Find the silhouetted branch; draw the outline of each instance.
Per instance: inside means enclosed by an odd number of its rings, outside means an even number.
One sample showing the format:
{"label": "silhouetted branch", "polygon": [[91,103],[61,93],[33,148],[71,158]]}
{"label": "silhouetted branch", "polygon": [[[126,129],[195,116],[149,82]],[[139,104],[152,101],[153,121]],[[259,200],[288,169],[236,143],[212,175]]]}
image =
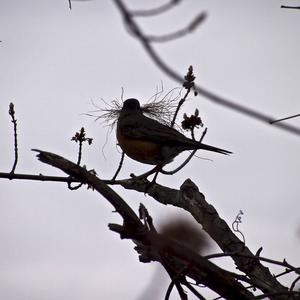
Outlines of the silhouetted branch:
{"label": "silhouetted branch", "polygon": [[294,9],[300,9],[300,6],[290,6],[282,5],[281,8]]}
{"label": "silhouetted branch", "polygon": [[[159,171],[163,174],[168,175],[172,175],[176,173],[184,167],[192,158],[199,149],[194,149],[196,150],[193,150],[184,162],[179,166],[175,169],[170,171],[167,171],[162,169]],[[199,142],[203,142],[202,141],[207,132],[207,128],[205,128],[199,141]]]}
{"label": "silhouetted branch", "polygon": [[79,182],[79,181],[73,178],[68,177],[56,176],[48,176],[40,174],[39,175],[29,174],[24,174],[10,173],[0,172],[0,178],[5,178],[11,180],[17,179],[20,180],[27,180],[42,181],[59,182],[63,182],[67,183],[72,182]]}
{"label": "silhouetted branch", "polygon": [[14,162],[11,172],[12,175],[14,173],[18,162],[18,148],[17,131],[17,121],[15,118],[15,113],[14,104],[12,103],[10,103],[9,108],[9,115],[11,116],[13,125],[14,133],[14,156],[15,154],[14,160]]}
{"label": "silhouetted branch", "polygon": [[275,120],[269,123],[272,124],[282,121],[297,117],[299,117],[300,115],[300,114],[296,114],[296,115],[291,116]]}
{"label": "silhouetted branch", "polygon": [[113,205],[116,211],[120,214],[124,221],[123,225],[113,224],[108,225],[110,229],[120,234],[121,238],[130,238],[137,245],[136,250],[140,255],[140,260],[144,262],[155,261],[161,262],[163,266],[171,269],[175,274],[180,272],[185,267],[184,276],[188,276],[194,280],[207,286],[227,299],[253,300],[254,296],[239,283],[232,275],[232,273],[222,269],[201,256],[188,247],[172,239],[160,235],[153,231],[143,224],[134,212],[122,198],[113,190],[101,180],[92,173],[72,162],[62,157],[52,153],[38,150],[33,150],[38,152],[37,156],[39,160],[61,170],[97,191]]}
{"label": "silhouetted branch", "polygon": [[112,179],[110,180],[114,181],[115,181],[115,180],[119,173],[122,167],[125,155],[124,151],[122,151],[121,159],[120,160],[119,165]]}
{"label": "silhouetted branch", "polygon": [[203,12],[198,15],[195,18],[187,27],[169,34],[161,35],[160,36],[156,35],[147,35],[146,37],[149,43],[150,42],[154,42],[161,43],[168,42],[173,40],[178,39],[186,35],[191,33],[196,30],[196,28],[202,24],[205,20],[207,17],[207,13]]}
{"label": "silhouetted branch", "polygon": [[178,4],[183,0],[171,0],[168,2],[167,3],[155,8],[146,10],[136,10],[132,11],[132,15],[135,17],[150,17],[158,15],[163,13],[171,9],[177,4]]}
{"label": "silhouetted branch", "polygon": [[165,205],[171,205],[182,208],[191,214],[195,219],[224,252],[240,254],[246,255],[244,257],[233,254],[232,258],[239,269],[247,274],[256,288],[260,289],[266,293],[277,291],[278,292],[287,291],[287,288],[281,285],[274,277],[268,268],[264,267],[257,258],[241,240],[232,232],[230,228],[224,220],[220,218],[217,212],[212,205],[207,203],[203,194],[199,191],[197,186],[190,180],[186,180],[182,185],[180,190],[171,189],[156,183],[149,188],[149,182],[144,180],[138,181],[133,179],[129,181],[118,181],[125,189],[133,189],[137,191],[146,193],[157,201]]}
{"label": "silhouetted branch", "polygon": [[186,90],[186,92],[185,94],[180,100],[178,104],[172,120],[170,127],[174,127],[175,122],[178,114],[181,107],[184,103],[186,101],[187,97],[192,89],[193,89],[195,84],[194,81],[196,77],[194,75],[192,66],[190,66],[187,73],[184,78],[186,80],[183,82],[183,86]]}
{"label": "silhouetted branch", "polygon": [[89,146],[90,145],[92,144],[93,138],[88,138],[86,137],[86,133],[84,127],[82,127],[79,132],[76,132],[74,136],[71,139],[71,141],[75,141],[77,143],[78,141],[79,145],[78,154],[77,165],[80,165],[81,161],[82,154],[82,150],[83,142],[87,142]]}
{"label": "silhouetted branch", "polygon": [[[295,267],[287,262],[285,259],[282,261],[275,260],[265,257],[259,256],[255,256],[255,259],[258,260],[272,264],[284,267],[291,271],[297,273],[295,274],[300,274],[300,267]],[[222,253],[217,253],[204,256],[205,258],[209,259],[225,257],[236,257],[253,258],[253,256],[248,254],[235,252],[224,252]]]}
{"label": "silhouetted branch", "polygon": [[[143,47],[147,53],[156,65],[166,74],[173,79],[181,84],[183,83],[183,78],[163,61],[154,49],[151,44],[147,39],[127,8],[123,1],[119,0],[114,0],[114,1],[120,12],[126,25],[130,30],[130,31],[141,43]],[[266,114],[251,108],[242,105],[225,98],[213,93],[206,89],[199,86],[200,85],[195,85],[195,89],[197,93],[211,101],[217,104],[225,107],[235,111],[262,122],[265,124],[269,124],[275,120],[275,118]],[[300,136],[300,128],[278,122],[280,123],[275,123],[275,126],[282,129]]]}

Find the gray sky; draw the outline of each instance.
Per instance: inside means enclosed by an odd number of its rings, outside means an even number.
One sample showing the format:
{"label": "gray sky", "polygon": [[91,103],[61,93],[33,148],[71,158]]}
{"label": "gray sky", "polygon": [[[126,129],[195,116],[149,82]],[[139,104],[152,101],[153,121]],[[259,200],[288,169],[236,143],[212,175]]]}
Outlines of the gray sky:
{"label": "gray sky", "polygon": [[[107,130],[102,124],[83,114],[94,109],[92,102],[100,103],[101,97],[108,102],[121,97],[121,88],[124,87],[124,98],[135,97],[145,103],[163,81],[165,92],[179,85],[161,72],[150,60],[137,42],[129,36],[112,1],[100,1],[74,2],[72,12],[68,8],[68,1],[50,0],[36,1],[0,0],[0,133],[2,137],[0,163],[1,171],[10,171],[13,159],[12,126],[7,112],[10,101],[15,103],[18,122],[20,160],[16,172],[55,175],[61,173],[37,161],[30,149],[37,148],[57,153],[75,161],[77,154],[77,146],[69,141],[72,135],[83,126],[95,140],[92,146],[84,150],[84,162],[89,169],[94,168],[101,178],[111,178],[119,162],[120,153],[116,147],[115,135]],[[90,190],[69,191],[64,184],[0,180],[0,298],[13,300],[26,299],[60,300],[65,299],[138,299],[158,265],[140,264],[131,242],[121,240],[107,228],[107,223],[121,221],[108,203]],[[139,19],[146,32],[160,34],[182,28],[199,12],[206,11],[209,15],[207,20],[195,33],[180,40],[155,46],[157,50],[169,65],[184,75],[189,65],[193,64],[198,84],[220,95],[279,118],[299,113],[300,38],[298,32],[300,16],[298,11],[279,9],[283,1],[226,1],[205,0],[201,1],[186,1],[167,14],[149,19]],[[300,142],[299,137],[263,124],[218,106],[201,97],[191,98],[182,112],[192,113],[196,107],[209,130],[204,142],[235,152],[230,158],[210,153],[199,153],[186,168],[172,177],[160,176],[159,182],[178,189],[186,178],[191,178],[228,223],[232,222],[240,209],[244,212],[242,228],[248,247],[254,252],[263,245],[262,255],[279,260],[285,258],[294,265],[300,265],[299,252],[299,198]],[[167,219],[186,214],[172,207],[163,207],[144,195],[115,188],[136,209],[141,201],[147,206],[157,225],[161,224]],[[138,174],[150,168],[127,158],[120,177],[126,177],[132,172]],[[128,1],[131,7],[144,8],[140,1]],[[300,127],[300,118],[288,122]],[[177,165],[186,155],[182,155],[170,167]],[[162,281],[161,289],[166,290],[167,281]],[[158,1],[149,1],[149,7],[154,7]]]}

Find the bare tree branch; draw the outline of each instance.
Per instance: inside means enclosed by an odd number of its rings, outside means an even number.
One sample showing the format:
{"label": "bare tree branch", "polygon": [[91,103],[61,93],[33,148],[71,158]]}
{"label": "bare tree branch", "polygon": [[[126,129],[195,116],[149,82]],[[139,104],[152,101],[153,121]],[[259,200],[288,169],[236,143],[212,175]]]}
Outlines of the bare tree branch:
{"label": "bare tree branch", "polygon": [[[182,84],[183,82],[183,78],[163,61],[154,49],[149,41],[140,28],[127,8],[123,1],[119,0],[114,0],[114,1],[120,12],[123,18],[125,25],[129,28],[131,32],[141,43],[146,52],[157,66],[166,74],[171,78],[178,82]],[[251,108],[242,105],[217,95],[204,88],[200,87],[199,85],[195,85],[195,89],[198,94],[217,104],[225,107],[235,111],[269,125],[276,119],[273,117],[261,112]],[[275,123],[275,126],[284,130],[295,134],[300,136],[300,128],[291,125],[280,123]]]}
{"label": "bare tree branch", "polygon": [[52,153],[38,150],[33,150],[38,152],[37,158],[41,161],[61,170],[97,191],[114,206],[115,210],[120,214],[124,221],[123,225],[113,224],[108,225],[110,229],[120,234],[121,238],[127,238],[132,239],[135,244],[137,244],[136,250],[140,255],[140,260],[145,262],[154,261],[158,261],[171,270],[176,274],[181,273],[184,268],[185,271],[184,276],[188,276],[198,282],[204,284],[227,299],[252,300],[256,298],[242,285],[235,279],[231,272],[222,269],[201,256],[188,247],[176,241],[165,236],[160,236],[157,232],[150,230],[147,225],[143,224],[134,212],[120,196],[101,180],[92,173],[72,162],[67,160],[62,157]]}
{"label": "bare tree branch", "polygon": [[207,18],[207,14],[205,12],[201,12],[203,13],[198,14],[187,27],[177,31],[164,35],[159,36],[157,35],[147,35],[147,38],[148,42],[154,42],[161,43],[168,42],[173,40],[178,39],[186,35],[191,33],[196,30],[196,28],[202,24],[206,19]]}
{"label": "bare tree branch", "polygon": [[[182,208],[190,213],[198,223],[202,225],[203,229],[210,235],[224,252],[230,252],[242,255],[233,255],[232,258],[239,269],[248,275],[251,279],[254,285],[265,293],[282,292],[286,292],[288,289],[280,284],[274,277],[269,270],[261,264],[257,258],[231,230],[224,220],[221,219],[214,207],[206,202],[204,195],[200,192],[195,184],[190,179],[184,182],[179,190],[172,189],[155,183],[149,187],[146,181],[129,180],[131,181],[118,181],[125,189],[133,189],[137,191],[146,193],[162,204],[167,205],[171,205]],[[278,296],[277,300],[286,298]],[[243,254],[247,257],[242,257]]]}
{"label": "bare tree branch", "polygon": [[132,14],[136,17],[150,17],[158,15],[166,12],[171,9],[177,4],[178,4],[183,0],[170,0],[170,1],[158,7],[152,9],[144,10],[138,10],[132,11]]}
{"label": "bare tree branch", "polygon": [[300,114],[296,114],[296,115],[291,116],[275,120],[269,123],[272,124],[282,121],[290,119],[297,117],[299,117],[300,115]]}
{"label": "bare tree branch", "polygon": [[17,130],[17,121],[15,118],[15,113],[14,104],[12,103],[10,103],[9,108],[9,115],[11,116],[14,130],[14,155],[15,155],[14,159],[14,163],[12,169],[10,173],[13,174],[14,174],[18,161],[18,147]]}
{"label": "bare tree branch", "polygon": [[282,5],[281,8],[295,9],[300,9],[300,6],[290,6]]}

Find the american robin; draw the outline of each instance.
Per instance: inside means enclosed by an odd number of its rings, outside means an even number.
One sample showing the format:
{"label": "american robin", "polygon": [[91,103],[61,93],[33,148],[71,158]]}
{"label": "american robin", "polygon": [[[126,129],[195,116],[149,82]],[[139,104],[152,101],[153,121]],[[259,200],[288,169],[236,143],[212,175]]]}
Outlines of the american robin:
{"label": "american robin", "polygon": [[179,154],[183,151],[188,150],[201,149],[215,152],[223,154],[229,154],[232,152],[201,143],[188,138],[184,135],[173,128],[169,127],[143,115],[139,101],[135,99],[127,99],[123,104],[117,123],[117,137],[118,143],[127,156],[135,160],[144,163],[154,165],[169,163]]}

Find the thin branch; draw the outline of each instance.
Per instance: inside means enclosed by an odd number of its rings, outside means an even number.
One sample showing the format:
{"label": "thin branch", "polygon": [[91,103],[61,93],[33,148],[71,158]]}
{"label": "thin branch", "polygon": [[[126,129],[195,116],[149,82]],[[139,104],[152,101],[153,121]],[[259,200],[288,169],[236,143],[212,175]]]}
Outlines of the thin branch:
{"label": "thin branch", "polygon": [[206,300],[207,299],[203,297],[189,282],[184,278],[182,284],[184,284],[198,299],[202,300]]}
{"label": "thin branch", "polygon": [[10,103],[9,108],[9,115],[11,116],[13,125],[14,133],[14,163],[12,169],[10,173],[13,174],[14,174],[18,161],[18,148],[17,131],[17,120],[15,119],[15,115],[14,104],[12,103]]}
{"label": "thin branch", "polygon": [[78,157],[77,161],[77,165],[80,165],[82,156],[82,150],[83,142],[88,142],[88,145],[91,145],[93,140],[93,138],[88,138],[86,137],[86,133],[84,127],[82,127],[79,132],[76,132],[74,136],[71,139],[71,141],[79,142]]}
{"label": "thin branch", "polygon": [[111,180],[114,181],[115,181],[115,180],[119,173],[122,167],[125,155],[124,151],[122,151],[121,159],[120,160],[119,165],[114,175]]}
{"label": "thin branch", "polygon": [[158,15],[163,13],[171,9],[177,4],[183,0],[172,0],[160,6],[152,9],[146,10],[134,10],[132,11],[132,15],[135,17],[150,17]]}
{"label": "thin branch", "polygon": [[169,268],[167,264],[162,263],[164,267],[169,275],[171,279],[171,281],[166,293],[165,300],[169,300],[172,291],[175,285],[176,287],[178,292],[181,300],[186,300],[188,299],[186,294],[183,289],[181,285],[181,282],[182,272],[180,272],[177,274],[176,274]]}
{"label": "thin branch", "polygon": [[294,272],[298,274],[300,274],[300,267],[295,267],[290,264],[284,259],[282,262],[280,261],[275,260],[260,256],[254,256],[246,254],[234,252],[226,252],[222,253],[212,254],[204,256],[204,257],[208,259],[224,257],[229,257],[227,256],[234,257],[242,257],[254,259],[266,262],[271,264],[278,265],[283,267],[288,268]]}
{"label": "thin branch", "polygon": [[33,149],[33,151],[38,152],[37,157],[42,162],[50,165],[61,170],[66,173],[73,178],[74,177],[81,182],[93,187],[97,191],[111,203],[119,214],[121,215],[125,222],[127,222],[138,228],[144,227],[143,225],[132,209],[130,207],[117,193],[101,180],[95,176],[94,172],[91,172],[60,156],[49,152]]}
{"label": "thin branch", "polygon": [[42,181],[59,182],[63,182],[67,183],[72,182],[79,182],[77,179],[63,176],[48,176],[40,174],[39,175],[29,174],[24,174],[10,173],[0,172],[0,178],[5,178],[11,180],[17,179],[22,180],[27,180]]}
{"label": "thin branch", "polygon": [[290,291],[293,291],[295,287],[295,286],[300,279],[300,276],[298,276],[292,283],[290,287]]}
{"label": "thin branch", "polygon": [[245,245],[245,237],[241,230],[240,232],[239,226],[242,222],[242,218],[243,212],[240,210],[235,219],[233,223],[232,222],[232,227],[233,231],[239,233],[242,237],[243,242]]}
{"label": "thin branch", "polygon": [[287,117],[272,121],[272,122],[269,123],[272,124],[282,121],[297,117],[299,117],[300,115],[300,114],[298,114],[291,116]]}
{"label": "thin branch", "polygon": [[161,43],[167,42],[178,39],[189,34],[193,33],[196,29],[199,26],[204,22],[207,17],[207,13],[205,12],[201,12],[203,13],[198,14],[187,27],[177,31],[167,34],[159,36],[153,35],[147,35],[147,38],[148,42],[152,42]]}
{"label": "thin branch", "polygon": [[300,9],[300,6],[290,6],[282,5],[281,8],[294,9]]}
{"label": "thin branch", "polygon": [[[151,45],[133,18],[131,14],[125,5],[122,0],[114,0],[114,1],[120,12],[126,25],[131,31],[134,35],[141,43],[147,53],[156,65],[166,74],[171,78],[178,82],[182,84],[183,80],[180,74],[179,74],[169,67],[160,57]],[[269,124],[276,119],[266,114],[248,107],[242,105],[217,95],[204,88],[200,87],[199,85],[195,85],[195,89],[200,95],[217,104],[240,113],[264,123],[265,124]],[[286,124],[280,123],[275,123],[276,127],[295,134],[300,136],[300,128],[290,125]]]}
{"label": "thin branch", "polygon": [[[194,149],[196,150],[193,150],[184,162],[179,166],[175,169],[171,171],[160,170],[161,173],[167,175],[172,175],[176,173],[184,167],[192,158],[199,149]],[[207,132],[207,128],[205,128],[199,141],[199,143],[201,143],[203,139]]]}
{"label": "thin branch", "polygon": [[194,67],[190,66],[187,74],[185,77],[186,81],[184,83],[186,90],[186,91],[185,95],[181,99],[178,104],[172,120],[170,127],[174,127],[176,120],[177,116],[182,105],[183,105],[187,98],[190,92],[192,87],[194,87],[194,81],[195,77],[193,74],[193,68]]}
{"label": "thin branch", "polygon": [[164,299],[167,300],[169,300],[170,296],[175,284],[175,282],[174,278],[173,278],[170,283],[167,289],[166,294]]}
{"label": "thin branch", "polygon": [[[294,296],[298,297],[295,299],[299,299],[300,293],[300,292],[294,291],[288,291],[286,292],[277,292],[267,293],[260,295],[256,296],[255,299],[263,299],[267,298],[270,299],[270,297],[274,297],[276,299],[275,297],[281,296]],[[289,297],[285,299],[294,299],[296,298],[291,298]]]}

